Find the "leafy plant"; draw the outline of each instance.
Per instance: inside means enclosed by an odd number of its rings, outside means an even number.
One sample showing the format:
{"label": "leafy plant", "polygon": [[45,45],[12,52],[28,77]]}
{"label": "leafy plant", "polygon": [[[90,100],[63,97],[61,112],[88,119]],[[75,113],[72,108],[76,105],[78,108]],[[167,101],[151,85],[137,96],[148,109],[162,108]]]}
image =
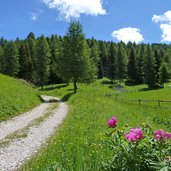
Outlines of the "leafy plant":
{"label": "leafy plant", "polygon": [[[117,170],[138,171],[162,170],[171,170],[171,142],[170,144],[171,137],[171,133],[166,132],[163,130],[158,130],[154,132],[153,128],[148,124],[144,124],[139,128],[131,128],[127,125],[121,129],[114,129],[113,123],[112,125],[113,118],[107,121],[110,128],[113,128],[110,132],[106,133],[107,139],[106,144],[112,152],[111,159],[108,161],[103,163],[104,170],[113,171]],[[116,119],[114,123],[117,123]],[[118,124],[115,124],[115,128],[116,126]],[[128,133],[129,129],[131,131]]]}

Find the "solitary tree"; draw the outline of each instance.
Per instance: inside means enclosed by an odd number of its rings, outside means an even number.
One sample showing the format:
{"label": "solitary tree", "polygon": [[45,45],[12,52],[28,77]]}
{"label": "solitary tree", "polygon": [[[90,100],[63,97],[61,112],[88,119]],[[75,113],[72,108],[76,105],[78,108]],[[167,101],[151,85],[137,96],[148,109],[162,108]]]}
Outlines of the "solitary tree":
{"label": "solitary tree", "polygon": [[89,53],[87,45],[85,39],[80,22],[76,21],[71,21],[69,28],[65,36],[64,37],[63,43],[61,51],[61,55],[58,58],[58,73],[65,81],[70,82],[68,81],[73,81],[74,87],[74,93],[76,93],[77,89],[77,82],[79,81],[84,82],[88,82],[92,80],[93,80],[95,71],[95,66],[89,56]]}

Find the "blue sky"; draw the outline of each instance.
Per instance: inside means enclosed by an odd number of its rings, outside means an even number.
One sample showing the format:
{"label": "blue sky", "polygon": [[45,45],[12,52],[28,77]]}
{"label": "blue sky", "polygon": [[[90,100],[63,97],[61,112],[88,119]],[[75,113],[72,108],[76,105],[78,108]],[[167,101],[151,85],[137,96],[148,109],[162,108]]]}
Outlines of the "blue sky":
{"label": "blue sky", "polygon": [[22,39],[27,37],[28,33],[32,31],[37,36],[43,34],[48,37],[52,34],[64,35],[67,29],[69,20],[74,17],[79,19],[83,23],[84,32],[88,38],[93,37],[100,40],[114,41],[117,42],[121,40],[127,43],[129,41],[140,43],[140,42],[159,43],[171,43],[171,1],[169,0],[120,0],[0,0],[0,37],[3,37],[9,40],[18,37]]}

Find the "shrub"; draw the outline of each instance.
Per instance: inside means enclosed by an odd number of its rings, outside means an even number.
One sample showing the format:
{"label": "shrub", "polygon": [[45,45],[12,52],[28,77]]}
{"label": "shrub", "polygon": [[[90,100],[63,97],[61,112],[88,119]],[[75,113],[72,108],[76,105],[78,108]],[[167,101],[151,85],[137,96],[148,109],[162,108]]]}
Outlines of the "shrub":
{"label": "shrub", "polygon": [[[171,142],[170,144],[171,137],[171,133],[166,132],[163,130],[158,130],[154,132],[153,128],[148,124],[142,124],[142,126],[138,128],[131,128],[127,125],[121,129],[116,129],[116,123],[115,128],[109,124],[111,119],[107,122],[111,132],[106,133],[107,139],[105,142],[110,149],[111,153],[110,160],[103,163],[103,170],[113,171],[117,170],[136,171],[145,171],[158,170],[162,169],[166,171],[171,169]],[[116,118],[115,119],[117,122]]]}

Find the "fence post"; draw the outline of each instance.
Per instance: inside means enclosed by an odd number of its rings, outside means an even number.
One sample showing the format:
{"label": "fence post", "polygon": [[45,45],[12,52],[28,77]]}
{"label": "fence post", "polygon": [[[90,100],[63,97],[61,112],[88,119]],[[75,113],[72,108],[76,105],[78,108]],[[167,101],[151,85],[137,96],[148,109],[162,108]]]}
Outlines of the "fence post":
{"label": "fence post", "polygon": [[158,100],[158,106],[160,106],[160,100]]}
{"label": "fence post", "polygon": [[138,99],[139,105],[141,104],[141,99]]}

